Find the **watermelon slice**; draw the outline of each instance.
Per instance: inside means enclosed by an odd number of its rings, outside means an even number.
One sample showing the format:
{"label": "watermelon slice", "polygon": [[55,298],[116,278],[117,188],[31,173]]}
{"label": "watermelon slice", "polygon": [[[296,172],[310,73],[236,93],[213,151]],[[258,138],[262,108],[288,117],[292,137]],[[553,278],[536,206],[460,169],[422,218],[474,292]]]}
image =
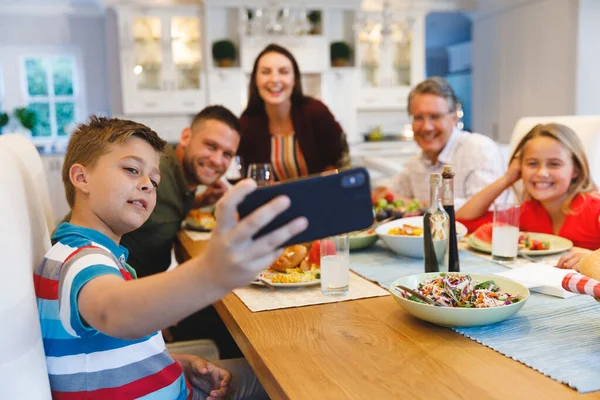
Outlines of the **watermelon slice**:
{"label": "watermelon slice", "polygon": [[483,242],[490,244],[492,243],[492,236],[493,224],[494,223],[490,222],[482,225],[473,233],[473,236]]}

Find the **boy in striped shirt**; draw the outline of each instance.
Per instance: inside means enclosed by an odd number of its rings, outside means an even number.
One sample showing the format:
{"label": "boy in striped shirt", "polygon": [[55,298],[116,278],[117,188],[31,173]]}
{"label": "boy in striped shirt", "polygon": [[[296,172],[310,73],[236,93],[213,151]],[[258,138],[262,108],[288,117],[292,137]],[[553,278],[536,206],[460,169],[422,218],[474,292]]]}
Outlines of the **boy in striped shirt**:
{"label": "boy in striped shirt", "polygon": [[253,241],[252,236],[290,205],[288,197],[275,199],[242,221],[236,221],[236,206],[256,187],[252,181],[245,181],[236,186],[217,206],[217,225],[205,251],[172,271],[137,280],[135,272],[126,262],[128,251],[118,244],[122,235],[140,227],[150,215],[156,203],[156,189],[160,181],[159,158],[166,144],[153,130],[132,121],[92,117],[89,123],[81,125],[72,135],[66,154],[62,172],[66,195],[73,212],[70,223],[61,224],[53,236],[54,244],[34,274],[35,285],[52,395],[56,399],[131,399],[135,398],[160,399],[224,398],[228,394],[238,398],[257,398],[265,395],[257,381],[231,385],[231,372],[197,356],[168,354],[160,330],[219,299],[235,287],[245,285],[278,257],[280,245],[307,227],[306,219],[298,219],[277,231]]}

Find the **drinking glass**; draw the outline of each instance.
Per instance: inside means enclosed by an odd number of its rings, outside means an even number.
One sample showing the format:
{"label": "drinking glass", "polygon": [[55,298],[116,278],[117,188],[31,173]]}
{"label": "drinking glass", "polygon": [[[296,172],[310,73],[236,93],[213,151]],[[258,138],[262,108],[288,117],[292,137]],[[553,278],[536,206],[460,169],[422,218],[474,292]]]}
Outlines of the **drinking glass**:
{"label": "drinking glass", "polygon": [[249,165],[247,177],[252,179],[257,182],[258,187],[266,186],[270,185],[274,183],[274,178],[272,168],[270,163],[253,163]]}
{"label": "drinking glass", "polygon": [[239,156],[234,156],[232,159],[230,164],[225,174],[225,178],[226,178],[228,182],[234,185],[240,181],[244,176],[244,170],[241,157]]}
{"label": "drinking glass", "polygon": [[320,240],[321,290],[324,295],[339,296],[346,296],[349,292],[349,234],[343,234]]}
{"label": "drinking glass", "polygon": [[516,260],[518,253],[519,227],[519,222],[520,210],[519,205],[511,203],[496,203],[494,207],[492,238],[492,259],[500,261],[507,261],[512,262]]}

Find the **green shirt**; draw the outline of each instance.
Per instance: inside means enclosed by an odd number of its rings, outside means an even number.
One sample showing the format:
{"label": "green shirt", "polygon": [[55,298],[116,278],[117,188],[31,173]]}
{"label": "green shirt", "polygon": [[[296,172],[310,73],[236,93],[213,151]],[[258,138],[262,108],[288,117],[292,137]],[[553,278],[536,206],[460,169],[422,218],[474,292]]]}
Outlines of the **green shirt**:
{"label": "green shirt", "polygon": [[190,190],[173,147],[169,146],[160,162],[161,180],[157,190],[157,204],[149,219],[138,229],[122,237],[120,244],[126,247],[129,251],[128,264],[135,269],[139,278],[165,271],[169,267],[171,260],[171,250],[177,234],[183,221],[193,206],[196,191]]}

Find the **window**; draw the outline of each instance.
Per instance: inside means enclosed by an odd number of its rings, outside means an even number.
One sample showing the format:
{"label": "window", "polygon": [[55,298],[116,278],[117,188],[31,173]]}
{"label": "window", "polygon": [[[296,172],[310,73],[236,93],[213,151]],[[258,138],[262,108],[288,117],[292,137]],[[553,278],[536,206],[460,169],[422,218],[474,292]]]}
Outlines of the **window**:
{"label": "window", "polygon": [[38,121],[32,131],[32,139],[48,139],[67,140],[81,112],[80,102],[81,98],[77,77],[77,61],[74,55],[67,54],[56,54],[52,55],[27,56],[23,57],[22,71],[25,78],[24,92],[25,102],[30,110],[35,112]]}

